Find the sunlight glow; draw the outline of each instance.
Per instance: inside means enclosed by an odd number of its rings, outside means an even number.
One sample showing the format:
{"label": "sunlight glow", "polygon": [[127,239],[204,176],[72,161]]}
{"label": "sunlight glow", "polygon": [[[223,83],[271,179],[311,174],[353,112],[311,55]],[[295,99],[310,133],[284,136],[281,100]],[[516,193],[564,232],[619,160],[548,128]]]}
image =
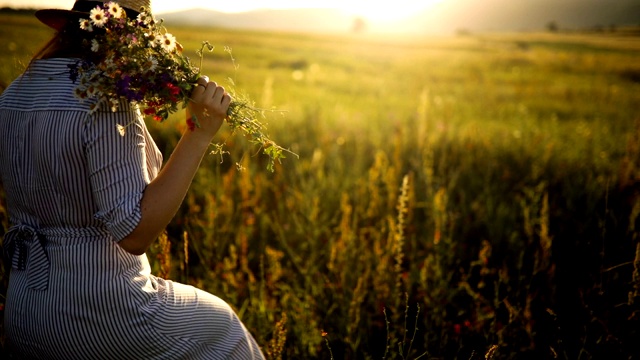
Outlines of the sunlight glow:
{"label": "sunlight glow", "polygon": [[361,16],[367,20],[374,22],[385,22],[401,20],[417,13],[428,9],[445,0],[425,0],[417,1],[397,0],[393,1],[343,1],[337,4],[342,9],[347,12],[357,16]]}

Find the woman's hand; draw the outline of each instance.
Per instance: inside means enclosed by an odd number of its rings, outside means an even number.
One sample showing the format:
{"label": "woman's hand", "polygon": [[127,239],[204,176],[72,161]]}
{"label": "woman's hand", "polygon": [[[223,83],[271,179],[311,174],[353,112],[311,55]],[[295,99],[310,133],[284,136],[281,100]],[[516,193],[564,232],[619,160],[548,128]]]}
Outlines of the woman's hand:
{"label": "woman's hand", "polygon": [[211,138],[217,133],[227,115],[227,111],[232,98],[226,93],[223,87],[214,82],[210,82],[206,76],[198,78],[197,85],[193,90],[191,96],[191,101],[187,109],[187,115],[194,123],[199,124],[199,128],[193,130],[197,131]]}

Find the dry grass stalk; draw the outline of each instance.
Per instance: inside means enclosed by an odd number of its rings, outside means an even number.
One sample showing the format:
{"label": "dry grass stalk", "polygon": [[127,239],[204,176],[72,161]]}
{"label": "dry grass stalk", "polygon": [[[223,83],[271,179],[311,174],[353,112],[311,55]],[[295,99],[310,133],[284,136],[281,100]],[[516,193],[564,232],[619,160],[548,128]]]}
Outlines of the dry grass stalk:
{"label": "dry grass stalk", "polygon": [[542,198],[539,221],[539,228],[538,233],[539,239],[540,253],[536,257],[537,267],[536,271],[554,271],[550,268],[551,264],[551,259],[552,237],[549,230],[549,205],[548,194],[546,191]]}
{"label": "dry grass stalk", "polygon": [[183,247],[184,261],[182,265],[184,270],[188,272],[189,258],[189,239],[188,232],[184,230],[183,235]]}
{"label": "dry grass stalk", "polygon": [[376,154],[375,160],[373,166],[369,169],[368,176],[368,185],[367,183],[368,190],[369,202],[366,216],[369,218],[374,218],[379,215],[381,203],[380,190],[379,186],[381,174],[384,171],[388,164],[385,153],[379,150]]}
{"label": "dry grass stalk", "polygon": [[349,307],[348,315],[349,321],[347,325],[347,341],[354,353],[357,351],[360,341],[358,334],[361,315],[362,304],[363,304],[367,295],[369,272],[367,271],[358,278],[357,284],[352,296],[352,298]]}
{"label": "dry grass stalk", "polygon": [[632,277],[633,291],[629,292],[629,299],[628,303],[631,305],[636,303],[640,297],[640,242],[636,242],[636,249],[634,261],[633,263],[634,269]]}
{"label": "dry grass stalk", "polygon": [[287,331],[286,327],[287,319],[286,313],[282,313],[282,318],[275,325],[274,334],[272,338],[267,345],[265,353],[267,360],[281,360],[284,351],[286,340]]}
{"label": "dry grass stalk", "polygon": [[340,273],[346,250],[346,242],[352,235],[352,227],[351,227],[353,208],[351,204],[349,195],[345,191],[342,195],[340,203],[340,210],[342,214],[339,229],[340,236],[336,240],[332,242],[330,249],[330,257],[327,266],[330,271],[336,273]]}
{"label": "dry grass stalk", "polygon": [[267,259],[267,263],[268,269],[266,275],[266,282],[267,288],[271,291],[275,291],[277,287],[277,284],[284,274],[281,263],[281,261],[284,256],[284,252],[275,249],[267,245],[265,251]]}
{"label": "dry grass stalk", "polygon": [[620,161],[619,176],[618,174],[619,183],[619,187],[624,188],[640,180],[640,117],[635,120],[635,132],[629,138],[627,142],[625,157]]}
{"label": "dry grass stalk", "polygon": [[171,243],[165,230],[160,236],[158,240],[158,243],[160,250],[157,255],[159,263],[159,272],[157,276],[161,278],[168,279],[170,274],[171,268]]}
{"label": "dry grass stalk", "polygon": [[400,195],[398,198],[397,212],[398,210],[397,222],[397,226],[394,239],[394,248],[395,264],[394,268],[396,277],[396,290],[400,293],[404,293],[403,288],[403,281],[404,275],[403,268],[405,235],[404,230],[406,221],[406,217],[408,210],[407,206],[409,185],[409,175],[405,175],[400,190]]}
{"label": "dry grass stalk", "polygon": [[438,245],[442,239],[443,232],[446,225],[447,217],[446,209],[447,209],[448,198],[446,190],[444,187],[441,187],[435,195],[433,200],[434,206],[434,218],[435,222],[434,239],[434,245]]}

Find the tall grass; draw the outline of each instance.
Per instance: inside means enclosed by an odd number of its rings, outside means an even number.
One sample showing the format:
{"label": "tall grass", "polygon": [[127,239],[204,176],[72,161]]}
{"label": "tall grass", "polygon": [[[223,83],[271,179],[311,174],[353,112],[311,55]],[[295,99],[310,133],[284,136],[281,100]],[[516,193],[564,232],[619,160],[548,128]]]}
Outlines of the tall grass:
{"label": "tall grass", "polygon": [[[491,34],[456,37],[406,38],[272,33],[169,27],[193,57],[204,39],[220,47],[205,58],[204,71],[222,83],[228,77],[264,106],[286,110],[284,116],[272,116],[268,122],[272,138],[301,156],[284,160],[273,174],[264,170],[266,160],[244,140],[222,132],[217,139],[226,141],[230,155],[207,157],[178,215],[150,253],[156,273],[206,289],[231,303],[271,359],[393,359],[632,358],[638,354],[639,240],[640,121],[639,38],[614,34]],[[168,155],[176,141],[182,121],[178,117],[162,124],[148,123],[161,149]],[[13,18],[2,18],[0,48],[5,48],[11,36]],[[2,54],[3,64],[21,62],[26,52]],[[222,47],[230,46],[240,67],[236,72]],[[3,73],[5,83],[19,72]],[[24,45],[34,49],[38,35]],[[236,162],[247,170],[238,172]]]}

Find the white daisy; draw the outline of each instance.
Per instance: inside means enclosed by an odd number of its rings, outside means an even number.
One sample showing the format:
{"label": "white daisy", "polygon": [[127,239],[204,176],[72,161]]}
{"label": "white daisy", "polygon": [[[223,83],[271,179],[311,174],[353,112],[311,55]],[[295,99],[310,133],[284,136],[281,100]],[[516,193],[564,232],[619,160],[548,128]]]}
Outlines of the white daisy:
{"label": "white daisy", "polygon": [[90,83],[93,83],[99,80],[102,75],[102,72],[99,70],[93,70],[89,75],[89,79]]}
{"label": "white daisy", "polygon": [[116,112],[118,109],[119,104],[119,100],[117,99],[109,99],[109,101],[111,109],[112,112]]}
{"label": "white daisy", "polygon": [[83,31],[84,30],[91,32],[93,31],[93,27],[92,26],[90,20],[86,19],[80,19],[79,24],[80,22],[80,27]]}
{"label": "white daisy", "polygon": [[97,94],[97,90],[95,86],[91,85],[87,88],[86,93],[88,97],[92,97]]}
{"label": "white daisy", "polygon": [[148,25],[151,19],[151,18],[148,13],[144,12],[142,12],[138,15],[137,20],[138,22],[143,24]]}
{"label": "white daisy", "polygon": [[148,41],[149,47],[155,48],[156,46],[160,44],[160,40],[159,42],[160,37],[153,33],[145,33],[145,37],[146,37]]}
{"label": "white daisy", "polygon": [[158,46],[162,47],[164,42],[164,36],[162,35],[155,35],[154,38],[154,47]]}
{"label": "white daisy", "polygon": [[113,55],[112,54],[108,56],[104,61],[106,68],[111,68],[116,65],[115,64],[115,63]]}
{"label": "white daisy", "polygon": [[161,43],[163,48],[168,52],[173,52],[176,48],[176,41],[175,37],[171,34],[170,33],[166,33],[161,39]]}
{"label": "white daisy", "polygon": [[125,136],[126,132],[126,127],[120,124],[116,124],[116,127],[118,132],[120,136]]}
{"label": "white daisy", "polygon": [[99,48],[99,44],[97,40],[96,39],[92,39],[91,44],[91,51],[96,52],[98,52]]}
{"label": "white daisy", "polygon": [[92,9],[90,13],[90,18],[92,22],[93,25],[97,27],[102,27],[106,24],[107,20],[107,17],[103,9],[99,7],[95,7],[97,8]]}
{"label": "white daisy", "polygon": [[114,2],[110,2],[106,4],[108,11],[111,16],[115,18],[121,18],[124,13],[123,8],[118,4]]}
{"label": "white daisy", "polygon": [[149,69],[147,70],[154,71],[155,71],[157,67],[158,63],[158,61],[157,59],[153,57],[149,57],[148,61],[149,65]]}
{"label": "white daisy", "polygon": [[78,98],[83,99],[87,98],[87,94],[86,89],[85,89],[82,87],[76,87],[74,91],[74,95]]}

